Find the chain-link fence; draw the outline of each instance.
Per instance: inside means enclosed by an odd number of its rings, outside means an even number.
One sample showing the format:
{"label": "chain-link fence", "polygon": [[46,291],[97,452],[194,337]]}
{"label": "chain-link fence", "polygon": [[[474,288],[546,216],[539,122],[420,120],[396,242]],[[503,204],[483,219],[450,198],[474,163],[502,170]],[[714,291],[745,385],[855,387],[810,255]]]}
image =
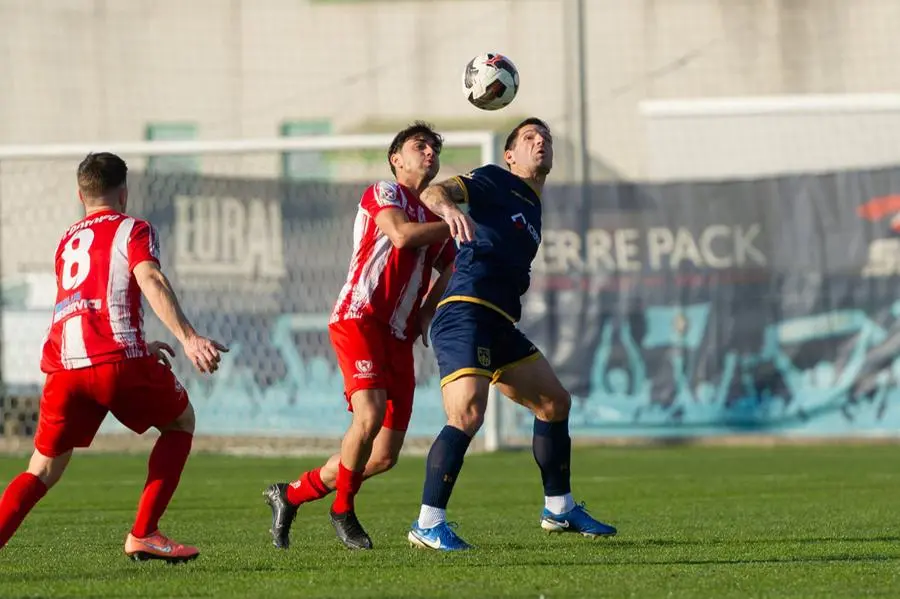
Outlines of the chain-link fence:
{"label": "chain-link fence", "polygon": [[[185,172],[174,159],[186,157],[156,143],[121,147],[132,170],[129,176],[129,213],[150,220],[160,233],[163,269],[169,276],[196,328],[228,344],[232,348],[221,371],[213,377],[200,377],[181,360],[174,365],[196,404],[199,432],[327,437],[339,436],[346,424],[345,407],[340,399],[342,385],[327,335],[327,321],[337,294],[346,279],[352,244],[352,228],[361,192],[375,180],[391,177],[385,152],[391,136],[359,136],[304,140],[270,140],[236,143],[251,150],[236,151],[232,144],[200,144],[190,163],[200,172]],[[3,360],[0,365],[5,391],[0,402],[4,435],[33,435],[37,404],[43,377],[39,369],[41,343],[51,315],[56,291],[53,257],[60,235],[82,214],[74,189],[74,171],[83,154],[75,148],[30,148],[17,157],[9,147],[0,162],[2,252],[0,256],[0,278],[3,282]],[[492,159],[495,141],[492,133],[446,133],[441,176],[452,176]],[[283,175],[289,161],[330,165],[326,182],[314,172],[301,180]],[[418,378],[423,383],[437,377],[433,363],[419,347]],[[151,313],[146,318],[148,337],[174,341]],[[161,158],[168,158],[169,172],[159,170]],[[111,431],[119,430],[114,422],[107,422]],[[34,156],[56,153],[61,157]]]}

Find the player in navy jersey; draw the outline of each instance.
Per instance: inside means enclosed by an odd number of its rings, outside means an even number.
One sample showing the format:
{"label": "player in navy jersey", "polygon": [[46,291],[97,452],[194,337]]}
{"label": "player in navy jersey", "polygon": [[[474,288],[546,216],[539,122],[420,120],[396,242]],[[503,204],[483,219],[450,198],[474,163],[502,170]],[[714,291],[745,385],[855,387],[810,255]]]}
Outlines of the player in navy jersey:
{"label": "player in navy jersey", "polygon": [[[421,510],[408,535],[410,543],[422,548],[451,551],[471,548],[446,522],[446,508],[470,441],[482,425],[491,382],[506,396],[534,412],[533,454],[541,472],[545,498],[540,524],[545,531],[579,533],[587,537],[612,536],[617,529],[594,519],[571,496],[569,463],[571,450],[568,422],[571,399],[544,356],[515,326],[521,315],[521,298],[530,285],[530,268],[541,241],[541,192],[553,160],[552,136],[547,125],[540,119],[530,117],[515,127],[506,140],[504,158],[508,169],[491,164],[425,189],[420,199],[448,224],[459,245],[453,274],[433,319],[431,336],[440,371],[443,401],[448,420],[429,451]],[[470,206],[467,216],[457,207],[463,202]]]}

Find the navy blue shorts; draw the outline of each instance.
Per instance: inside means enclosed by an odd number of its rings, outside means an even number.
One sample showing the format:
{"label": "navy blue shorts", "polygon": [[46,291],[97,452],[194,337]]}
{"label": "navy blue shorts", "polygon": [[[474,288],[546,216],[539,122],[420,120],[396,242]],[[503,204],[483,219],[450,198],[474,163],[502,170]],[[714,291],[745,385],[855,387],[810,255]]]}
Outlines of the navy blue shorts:
{"label": "navy blue shorts", "polygon": [[506,317],[493,309],[472,302],[462,301],[453,301],[439,307],[432,323],[431,339],[438,363],[442,386],[464,375],[480,375],[490,378],[495,382],[503,371],[523,362],[535,359],[541,355],[535,345]]}

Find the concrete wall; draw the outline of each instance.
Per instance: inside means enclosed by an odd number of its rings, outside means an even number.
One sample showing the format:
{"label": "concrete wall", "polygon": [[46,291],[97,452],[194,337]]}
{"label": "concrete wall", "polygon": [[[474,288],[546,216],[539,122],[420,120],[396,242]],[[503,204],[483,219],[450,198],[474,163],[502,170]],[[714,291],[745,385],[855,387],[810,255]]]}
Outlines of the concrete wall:
{"label": "concrete wall", "polygon": [[[444,127],[505,127],[510,118],[536,112],[551,121],[561,139],[567,137],[573,120],[571,7],[569,0],[374,0],[355,2],[287,0],[0,0],[0,69],[5,86],[0,98],[0,143],[62,142],[141,139],[148,121],[190,121],[199,123],[202,137],[209,139],[275,135],[284,119],[330,119],[336,131],[371,129],[378,123],[393,126],[417,116],[429,117]],[[900,30],[900,1],[886,0],[587,0],[590,149],[599,175],[642,176],[646,171],[646,141],[638,105],[645,99],[890,91],[900,89],[900,61],[896,60],[895,32]],[[503,113],[481,113],[463,101],[459,83],[461,67],[473,54],[494,48],[512,57],[522,72],[521,96]]]}
{"label": "concrete wall", "polygon": [[[422,116],[443,128],[504,128],[520,117],[536,113],[551,122],[557,137],[557,180],[573,174],[570,145],[575,124],[573,4],[570,0],[372,0],[358,2],[309,0],[0,0],[0,144],[124,141],[143,139],[148,122],[195,122],[203,139],[276,136],[284,120],[329,120],[335,132],[385,131]],[[586,0],[589,145],[594,178],[669,176],[682,163],[665,158],[690,156],[692,167],[705,164],[704,151],[717,153],[716,174],[728,173],[730,162],[747,165],[748,144],[716,145],[692,134],[692,125],[675,130],[648,127],[639,107],[647,101],[760,95],[868,93],[900,90],[900,71],[895,38],[900,28],[900,3],[896,0]],[[73,160],[0,164],[0,265],[5,277],[48,264],[57,236],[79,212],[73,191]],[[499,113],[482,112],[468,105],[460,90],[461,69],[471,56],[492,49],[510,55],[521,71],[522,88],[514,104]],[[203,159],[206,172],[276,174],[280,166],[278,154],[265,156]],[[829,128],[809,141],[825,152],[851,123]],[[388,170],[379,163],[367,169],[351,164],[338,176],[385,177]],[[763,151],[793,131],[775,126],[752,146]]]}

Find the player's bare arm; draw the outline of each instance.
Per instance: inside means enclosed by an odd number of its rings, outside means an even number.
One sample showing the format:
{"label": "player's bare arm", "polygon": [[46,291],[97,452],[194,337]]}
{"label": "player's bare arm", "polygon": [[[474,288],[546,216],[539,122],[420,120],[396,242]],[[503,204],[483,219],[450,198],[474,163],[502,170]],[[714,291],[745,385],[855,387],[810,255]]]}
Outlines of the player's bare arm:
{"label": "player's bare arm", "polygon": [[228,348],[216,341],[200,336],[193,327],[183,312],[171,284],[155,262],[145,261],[135,266],[133,273],[140,288],[154,312],[182,345],[186,355],[200,372],[211,373],[216,371],[221,358],[220,352],[227,352]]}
{"label": "player's bare arm", "polygon": [[430,186],[422,192],[420,199],[432,212],[444,220],[450,228],[450,235],[461,242],[473,241],[474,237],[475,224],[473,220],[459,209],[458,205],[467,202],[467,195],[464,185],[456,177]]}
{"label": "player's bare arm", "polygon": [[417,223],[410,222],[404,211],[398,208],[389,208],[379,211],[375,220],[378,227],[391,241],[394,246],[399,249],[410,248],[418,248],[442,241],[449,236],[449,227],[445,222]]}
{"label": "player's bare arm", "polygon": [[453,271],[452,264],[446,266],[440,273],[439,277],[435,280],[424,299],[419,314],[420,332],[424,344],[427,348],[429,344],[428,337],[428,332],[438,304],[446,289]]}

